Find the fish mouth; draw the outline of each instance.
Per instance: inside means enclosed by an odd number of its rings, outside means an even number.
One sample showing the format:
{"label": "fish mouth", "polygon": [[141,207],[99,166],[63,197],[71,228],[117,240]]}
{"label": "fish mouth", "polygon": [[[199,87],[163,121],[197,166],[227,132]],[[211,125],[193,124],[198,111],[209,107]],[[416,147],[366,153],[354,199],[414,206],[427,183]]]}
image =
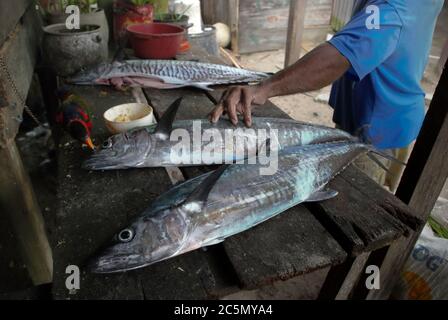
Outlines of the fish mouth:
{"label": "fish mouth", "polygon": [[85,267],[87,272],[95,274],[107,274],[124,272],[142,268],[151,264],[152,263],[146,263],[141,261],[141,255],[130,255],[124,254],[122,255],[115,255],[95,257],[91,258],[87,263]]}
{"label": "fish mouth", "polygon": [[88,159],[83,162],[82,167],[83,169],[96,171],[101,170],[124,169],[129,167],[123,164],[127,161],[124,159],[122,159],[116,156],[116,154],[112,152],[102,151],[98,151]]}

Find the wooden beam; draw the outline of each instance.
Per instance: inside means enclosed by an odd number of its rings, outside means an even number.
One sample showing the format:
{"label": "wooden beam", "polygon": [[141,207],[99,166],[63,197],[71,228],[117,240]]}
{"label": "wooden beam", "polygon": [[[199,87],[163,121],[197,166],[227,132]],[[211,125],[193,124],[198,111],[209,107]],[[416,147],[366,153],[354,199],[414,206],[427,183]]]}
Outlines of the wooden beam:
{"label": "wooden beam", "polygon": [[0,58],[5,64],[6,68],[0,68],[0,147],[6,145],[7,141],[15,137],[18,131],[21,122],[23,111],[23,101],[26,97],[31,83],[38,54],[38,48],[42,34],[41,27],[41,20],[35,8],[31,5],[26,12],[21,20],[15,27],[9,38],[0,47]]}
{"label": "wooden beam", "polygon": [[5,148],[0,148],[0,162],[2,165],[0,172],[0,212],[8,217],[14,230],[14,234],[18,240],[21,253],[33,283],[36,285],[52,282],[52,271],[53,265],[51,249],[45,232],[43,219],[27,174],[23,166],[19,152],[14,141],[10,141]]}
{"label": "wooden beam", "polygon": [[305,23],[305,14],[306,10],[307,0],[291,0],[290,6],[287,36],[285,58],[285,67],[290,66],[300,58],[301,49]]}
{"label": "wooden beam", "polygon": [[[427,221],[434,206],[448,177],[448,107],[448,90],[448,63],[443,72],[421,130],[397,191],[396,195],[413,209],[423,221]],[[413,232],[409,238],[403,239],[390,247],[381,267],[381,290],[373,292],[367,298],[374,299],[380,299],[389,297],[407,259],[420,235],[422,227],[417,232]]]}
{"label": "wooden beam", "polygon": [[8,36],[14,29],[28,7],[32,4],[33,0],[16,0],[14,1],[0,1],[0,46],[2,45]]}
{"label": "wooden beam", "polygon": [[[36,62],[41,32],[41,22],[32,1],[18,1],[18,8],[13,3],[10,13],[14,13],[14,17],[10,17],[2,23],[7,23],[8,30],[6,39],[1,35],[2,43],[0,47],[0,56],[2,64],[0,71],[0,161],[1,165],[0,174],[0,212],[11,224],[22,258],[26,265],[30,277],[35,285],[52,282],[52,270],[53,264],[51,250],[45,233],[43,219],[27,174],[23,166],[20,155],[14,140],[21,122],[24,104],[32,79]],[[8,13],[2,10],[12,5],[3,1],[0,7],[0,17]]]}
{"label": "wooden beam", "polygon": [[239,26],[239,0],[229,0],[228,5],[229,14],[228,12],[229,25],[231,33],[231,44],[232,50],[237,56],[239,53],[239,32],[238,34]]}

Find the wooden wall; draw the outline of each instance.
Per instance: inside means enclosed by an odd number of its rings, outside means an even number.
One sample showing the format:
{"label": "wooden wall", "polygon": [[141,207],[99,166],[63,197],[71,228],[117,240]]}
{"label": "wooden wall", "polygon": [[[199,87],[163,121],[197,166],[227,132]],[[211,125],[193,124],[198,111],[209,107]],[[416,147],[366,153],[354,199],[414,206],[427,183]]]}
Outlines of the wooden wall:
{"label": "wooden wall", "polygon": [[19,129],[24,108],[23,101],[27,95],[32,79],[39,52],[39,46],[42,33],[42,24],[33,0],[24,0],[8,1],[2,0],[0,4],[0,57],[3,63],[0,67],[0,219],[2,229],[8,227],[7,232],[0,232],[0,290],[9,289],[13,286],[20,288],[31,283],[37,285],[52,282],[52,264],[51,251],[47,238],[41,213],[36,201],[33,189],[23,165],[19,152],[15,143],[15,137]]}
{"label": "wooden wall", "polygon": [[[239,53],[245,53],[285,48],[290,0],[239,0],[239,18],[238,31]],[[308,0],[305,18],[305,28],[309,29],[325,27],[329,26],[331,17],[332,0]],[[202,0],[202,11],[204,22],[208,24],[212,24],[218,22],[223,22],[229,25],[230,15],[228,4],[228,0]]]}

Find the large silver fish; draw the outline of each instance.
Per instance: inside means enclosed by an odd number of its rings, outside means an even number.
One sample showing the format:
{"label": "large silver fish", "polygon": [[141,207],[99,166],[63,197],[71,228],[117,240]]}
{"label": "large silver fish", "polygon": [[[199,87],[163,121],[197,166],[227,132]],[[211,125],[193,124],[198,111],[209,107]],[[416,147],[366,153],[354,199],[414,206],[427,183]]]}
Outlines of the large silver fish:
{"label": "large silver fish", "polygon": [[207,86],[214,85],[253,82],[259,82],[269,76],[265,73],[252,71],[222,65],[189,61],[159,60],[129,60],[121,62],[117,61],[111,63],[103,63],[93,68],[84,70],[67,80],[69,83],[78,84],[115,85],[118,89],[125,85],[132,86],[136,86],[149,87],[161,89],[168,89],[191,86],[207,90],[211,89]]}
{"label": "large silver fish", "polygon": [[320,201],[336,196],[337,192],[324,189],[327,183],[331,180],[359,156],[369,151],[369,145],[349,141],[290,148],[282,152],[277,161],[279,170],[272,176],[259,174],[260,164],[226,165],[213,172],[198,177],[177,186],[155,200],[149,208],[130,225],[116,234],[111,245],[90,261],[89,270],[96,273],[108,273],[124,271],[140,268],[202,247],[219,243],[228,237],[253,227],[302,202],[309,201]]}
{"label": "large silver fish", "polygon": [[[190,120],[174,122],[174,117],[181,102],[179,98],[170,107],[157,126],[141,129],[113,136],[104,142],[102,148],[83,164],[84,168],[90,170],[104,170],[151,167],[184,166],[218,164],[230,163],[256,155],[262,145],[269,139],[278,146],[277,151],[288,147],[336,141],[345,140],[354,140],[353,136],[341,130],[294,121],[289,119],[267,118],[254,118],[251,129],[243,128],[236,129],[229,121],[222,120],[213,125],[208,120]],[[179,142],[189,140],[174,136],[180,128],[190,139],[187,150],[178,155]],[[234,135],[233,139],[226,138],[226,132]],[[209,133],[216,133],[218,138],[213,139]],[[201,128],[198,136],[199,124]],[[200,146],[195,147],[194,142]]]}

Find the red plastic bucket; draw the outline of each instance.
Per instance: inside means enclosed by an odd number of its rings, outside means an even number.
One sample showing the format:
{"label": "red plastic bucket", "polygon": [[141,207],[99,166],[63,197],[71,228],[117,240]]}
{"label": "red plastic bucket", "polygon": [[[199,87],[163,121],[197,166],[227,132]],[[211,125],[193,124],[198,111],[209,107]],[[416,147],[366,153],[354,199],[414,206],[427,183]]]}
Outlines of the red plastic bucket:
{"label": "red plastic bucket", "polygon": [[184,35],[185,31],[183,28],[172,24],[160,23],[152,23],[148,24],[136,24],[127,27],[127,30],[130,34],[130,40],[136,56],[145,59],[167,59],[174,58],[178,51]]}

